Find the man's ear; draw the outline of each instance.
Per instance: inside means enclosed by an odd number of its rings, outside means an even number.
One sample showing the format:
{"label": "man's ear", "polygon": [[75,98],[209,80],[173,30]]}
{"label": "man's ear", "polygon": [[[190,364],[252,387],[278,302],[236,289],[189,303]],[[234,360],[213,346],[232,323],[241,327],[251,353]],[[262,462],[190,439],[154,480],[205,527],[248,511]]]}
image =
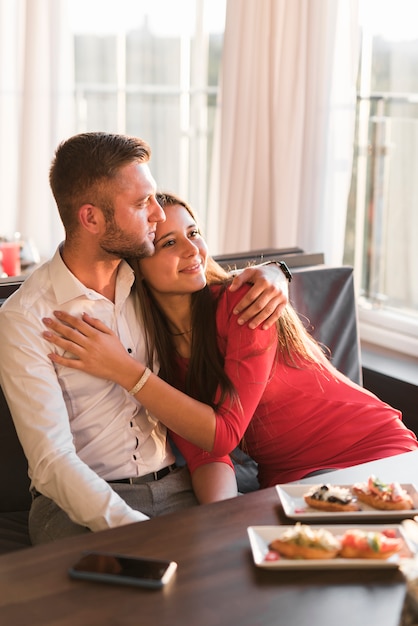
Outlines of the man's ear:
{"label": "man's ear", "polygon": [[78,214],[79,220],[82,227],[83,227],[92,234],[96,234],[102,231],[104,221],[104,217],[102,211],[97,207],[91,204],[85,204],[80,207]]}

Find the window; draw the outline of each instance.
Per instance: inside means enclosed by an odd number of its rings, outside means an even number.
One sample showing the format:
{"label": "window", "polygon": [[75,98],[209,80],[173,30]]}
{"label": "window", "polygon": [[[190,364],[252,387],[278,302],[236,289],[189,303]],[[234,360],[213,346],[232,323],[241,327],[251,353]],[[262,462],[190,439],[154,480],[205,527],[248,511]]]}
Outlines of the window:
{"label": "window", "polygon": [[345,262],[354,265],[357,272],[360,297],[359,310],[362,340],[416,357],[418,353],[418,281],[416,275],[418,264],[418,184],[417,167],[418,139],[418,77],[416,70],[418,55],[418,36],[416,30],[418,8],[415,0],[360,0],[362,37],[358,83],[356,145],[347,227]]}
{"label": "window", "polygon": [[76,132],[96,130],[126,133],[142,137],[150,144],[152,151],[152,171],[160,189],[178,193],[187,198],[199,212],[201,220],[205,220],[218,80],[225,16],[225,0],[183,0],[174,3],[170,0],[101,0],[97,2],[74,0],[69,5],[71,25],[74,36],[76,106]]}

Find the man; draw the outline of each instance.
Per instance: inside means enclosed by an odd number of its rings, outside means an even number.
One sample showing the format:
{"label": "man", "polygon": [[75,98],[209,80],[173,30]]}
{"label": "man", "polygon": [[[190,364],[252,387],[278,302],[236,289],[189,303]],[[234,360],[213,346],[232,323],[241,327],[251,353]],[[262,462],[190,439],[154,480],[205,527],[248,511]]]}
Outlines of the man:
{"label": "man", "polygon": [[[165,427],[143,409],[133,397],[117,385],[70,369],[53,365],[48,357],[50,346],[42,337],[43,320],[59,308],[78,316],[86,312],[100,319],[114,330],[133,357],[144,358],[145,350],[141,323],[131,288],[134,278],[131,268],[122,258],[153,255],[156,223],[165,220],[164,212],[156,200],[156,185],[149,169],[150,149],[146,143],[137,138],[101,133],[85,133],[70,138],[58,147],[50,172],[50,183],[65,230],[65,240],[52,259],[33,272],[18,291],[0,308],[0,381],[10,408],[18,435],[28,460],[33,498],[29,522],[32,541],[38,543],[65,536],[127,524],[196,504],[187,469],[174,468],[174,456],[167,439]],[[274,323],[287,301],[287,284],[279,269],[248,269],[234,279],[232,290],[245,281],[255,283],[237,310],[240,323]],[[269,284],[265,276],[280,275],[278,289]]]}

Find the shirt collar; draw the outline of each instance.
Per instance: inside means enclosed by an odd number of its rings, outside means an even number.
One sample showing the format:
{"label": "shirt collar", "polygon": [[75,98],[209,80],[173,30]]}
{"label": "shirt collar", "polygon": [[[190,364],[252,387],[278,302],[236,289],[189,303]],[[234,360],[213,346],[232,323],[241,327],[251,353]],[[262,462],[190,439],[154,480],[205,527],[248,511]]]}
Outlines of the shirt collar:
{"label": "shirt collar", "polygon": [[[60,251],[62,246],[62,243],[57,249],[53,257],[50,262],[50,276],[56,299],[58,305],[63,304],[79,297],[86,297],[92,300],[97,299],[104,299],[102,295],[92,289],[88,288],[72,274],[63,261]],[[135,278],[133,270],[127,262],[122,260],[118,268],[116,288],[116,305],[124,300],[129,296]]]}

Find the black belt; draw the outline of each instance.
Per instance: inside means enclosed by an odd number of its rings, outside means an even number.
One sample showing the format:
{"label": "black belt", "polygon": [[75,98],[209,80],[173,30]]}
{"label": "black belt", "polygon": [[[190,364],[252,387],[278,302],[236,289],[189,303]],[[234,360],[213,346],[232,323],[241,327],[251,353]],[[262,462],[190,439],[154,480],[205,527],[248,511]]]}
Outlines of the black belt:
{"label": "black belt", "polygon": [[119,479],[113,479],[106,481],[110,483],[127,484],[141,484],[159,480],[166,476],[177,468],[176,463],[154,472],[145,475],[131,478]]}
{"label": "black belt", "polygon": [[[106,481],[110,483],[129,484],[142,484],[154,481],[158,481],[172,472],[177,468],[176,464],[172,464],[155,472],[150,473],[142,476],[130,478],[112,480]],[[42,494],[32,487],[31,492],[33,498],[36,498]]]}

